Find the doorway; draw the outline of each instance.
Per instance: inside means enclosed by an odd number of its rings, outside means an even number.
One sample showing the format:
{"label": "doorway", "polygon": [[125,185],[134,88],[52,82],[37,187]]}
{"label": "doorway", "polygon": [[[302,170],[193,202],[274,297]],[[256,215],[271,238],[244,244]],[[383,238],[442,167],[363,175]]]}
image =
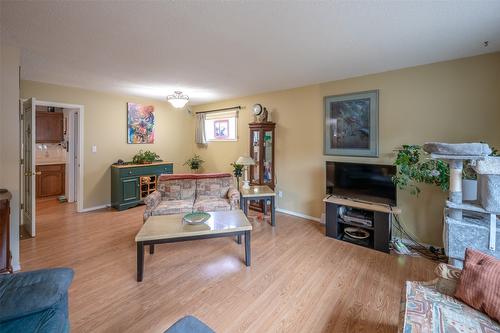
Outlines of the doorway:
{"label": "doorway", "polygon": [[76,202],[76,212],[82,211],[83,203],[83,133],[84,106],[80,105],[43,101],[39,101],[33,98],[21,102],[21,176],[22,197],[21,208],[21,223],[20,234],[27,238],[36,236],[37,201],[42,204],[46,201],[57,202]]}

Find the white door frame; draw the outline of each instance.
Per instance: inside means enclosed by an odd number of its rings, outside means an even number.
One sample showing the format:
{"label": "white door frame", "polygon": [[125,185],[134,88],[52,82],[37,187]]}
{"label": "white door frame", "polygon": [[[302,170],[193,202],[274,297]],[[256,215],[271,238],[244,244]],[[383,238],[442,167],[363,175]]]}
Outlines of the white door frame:
{"label": "white door frame", "polygon": [[67,145],[67,157],[65,187],[65,194],[68,202],[76,202],[77,195],[74,190],[77,189],[77,175],[78,169],[74,166],[78,164],[78,158],[77,153],[74,148],[80,146],[76,144],[77,140],[76,135],[78,135],[78,123],[75,124],[75,119],[78,115],[79,109],[71,109],[63,108],[63,112],[66,130],[65,138]]}
{"label": "white door frame", "polygon": [[62,103],[36,100],[36,105],[56,107],[66,109],[78,109],[78,149],[76,152],[78,162],[79,160],[78,176],[74,178],[76,178],[77,183],[75,184],[77,188],[76,198],[77,204],[77,212],[82,212],[84,207],[83,203],[84,193],[83,189],[84,171],[84,105]]}

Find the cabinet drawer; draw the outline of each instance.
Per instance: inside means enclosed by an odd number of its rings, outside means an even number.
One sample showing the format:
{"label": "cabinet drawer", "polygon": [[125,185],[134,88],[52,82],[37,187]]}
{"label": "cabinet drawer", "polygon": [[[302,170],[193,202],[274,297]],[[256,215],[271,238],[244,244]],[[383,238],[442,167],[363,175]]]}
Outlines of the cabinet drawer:
{"label": "cabinet drawer", "polygon": [[45,172],[53,171],[58,172],[56,171],[61,171],[65,170],[65,164],[58,164],[54,165],[37,165],[35,170]]}
{"label": "cabinet drawer", "polygon": [[174,167],[170,164],[166,165],[158,165],[144,166],[138,167],[124,168],[120,169],[120,177],[125,177],[147,175],[157,174],[172,173]]}
{"label": "cabinet drawer", "polygon": [[172,174],[173,172],[173,165],[171,164],[167,165],[164,165],[158,166],[158,174]]}

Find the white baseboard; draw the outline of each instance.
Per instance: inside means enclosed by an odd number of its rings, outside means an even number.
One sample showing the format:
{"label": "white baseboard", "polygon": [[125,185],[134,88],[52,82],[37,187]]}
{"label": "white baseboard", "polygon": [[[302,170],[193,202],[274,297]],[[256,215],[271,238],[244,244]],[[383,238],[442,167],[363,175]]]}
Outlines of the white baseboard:
{"label": "white baseboard", "polygon": [[96,206],[82,209],[82,210],[78,212],[81,213],[93,211],[101,209],[108,208],[110,207],[110,204],[106,204],[104,205]]}
{"label": "white baseboard", "polygon": [[13,263],[12,268],[13,271],[16,272],[21,270],[21,267],[19,263]]}
{"label": "white baseboard", "polygon": [[304,214],[288,210],[280,208],[276,208],[276,211],[282,213],[310,220],[318,222],[320,222],[320,218],[311,216]]}

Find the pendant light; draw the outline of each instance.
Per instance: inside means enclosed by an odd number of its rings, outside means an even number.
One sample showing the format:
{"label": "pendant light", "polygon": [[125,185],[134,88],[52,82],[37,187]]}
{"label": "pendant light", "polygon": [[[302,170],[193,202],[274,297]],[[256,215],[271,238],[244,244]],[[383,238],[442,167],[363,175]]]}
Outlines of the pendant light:
{"label": "pendant light", "polygon": [[187,103],[189,99],[190,98],[186,95],[183,95],[181,91],[175,91],[173,95],[168,95],[167,97],[167,101],[170,102],[173,107],[178,108],[183,108]]}

